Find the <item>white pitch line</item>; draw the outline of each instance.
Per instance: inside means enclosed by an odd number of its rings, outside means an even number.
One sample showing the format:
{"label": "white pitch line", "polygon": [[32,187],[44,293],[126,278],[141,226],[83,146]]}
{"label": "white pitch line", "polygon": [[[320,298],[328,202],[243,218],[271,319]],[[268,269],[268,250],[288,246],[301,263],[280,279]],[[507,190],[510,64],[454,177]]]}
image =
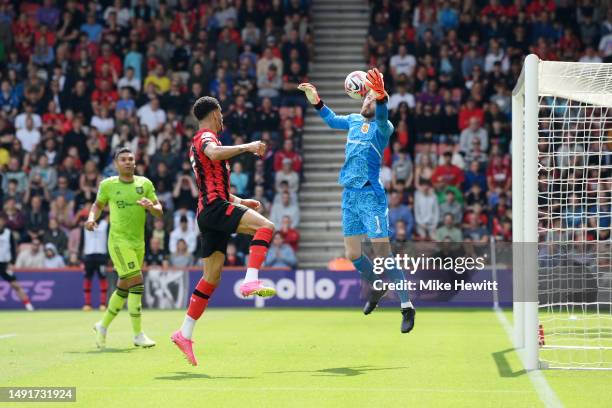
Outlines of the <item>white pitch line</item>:
{"label": "white pitch line", "polygon": [[[540,370],[534,370],[530,371],[527,371],[527,375],[535,389],[540,399],[546,407],[563,407],[563,405],[554,391],[547,382],[545,377]],[[505,315],[500,308],[496,308],[495,311],[497,317],[511,342],[513,338],[512,327]],[[521,349],[516,351],[524,367],[525,363],[524,356]]]}
{"label": "white pitch line", "polygon": [[192,390],[205,391],[228,392],[244,391],[253,392],[272,392],[277,391],[282,392],[291,391],[314,392],[405,392],[443,393],[458,394],[464,393],[467,394],[488,394],[492,393],[507,394],[524,394],[523,390],[478,390],[431,388],[412,388],[372,387],[174,387],[170,388],[160,387],[127,387],[105,386],[94,386],[90,387],[82,386],[77,390],[122,390],[155,391],[194,391]]}
{"label": "white pitch line", "polygon": [[11,338],[16,336],[18,335],[14,333],[10,333],[8,334],[0,335],[0,339]]}

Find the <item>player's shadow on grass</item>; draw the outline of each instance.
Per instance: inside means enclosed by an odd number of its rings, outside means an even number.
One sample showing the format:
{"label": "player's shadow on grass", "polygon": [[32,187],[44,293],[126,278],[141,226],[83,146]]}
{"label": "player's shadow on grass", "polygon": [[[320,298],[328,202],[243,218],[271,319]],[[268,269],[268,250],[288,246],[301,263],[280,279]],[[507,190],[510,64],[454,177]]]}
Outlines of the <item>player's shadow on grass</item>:
{"label": "player's shadow on grass", "polygon": [[337,377],[352,377],[366,374],[371,371],[395,370],[402,369],[406,369],[409,367],[383,367],[361,366],[357,366],[355,367],[344,367],[328,368],[316,370],[279,371],[273,372],[266,372],[269,374],[303,373],[309,373],[314,376]]}
{"label": "player's shadow on grass", "polygon": [[506,354],[516,351],[514,348],[509,348],[507,349],[492,353],[492,356],[496,364],[498,371],[500,377],[517,377],[523,375],[527,373],[525,369],[522,369],[518,371],[513,371],[506,357]]}
{"label": "player's shadow on grass", "polygon": [[71,351],[65,352],[68,354],[87,354],[116,353],[128,353],[138,350],[135,348],[105,348],[103,349],[94,349],[86,351]]}
{"label": "player's shadow on grass", "polygon": [[252,379],[255,377],[246,377],[224,376],[213,376],[205,374],[196,373],[188,372],[175,372],[174,375],[169,376],[155,377],[156,380],[162,380],[177,381],[193,379],[207,379],[211,380],[220,379],[228,379],[232,380],[243,379]]}

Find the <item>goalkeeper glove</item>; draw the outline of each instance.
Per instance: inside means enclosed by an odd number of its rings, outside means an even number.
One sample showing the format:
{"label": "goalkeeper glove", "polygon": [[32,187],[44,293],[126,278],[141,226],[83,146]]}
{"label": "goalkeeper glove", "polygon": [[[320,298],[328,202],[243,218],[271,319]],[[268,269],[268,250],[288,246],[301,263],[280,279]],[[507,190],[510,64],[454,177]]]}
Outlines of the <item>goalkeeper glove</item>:
{"label": "goalkeeper glove", "polygon": [[319,97],[316,89],[315,86],[309,83],[302,83],[298,85],[298,89],[304,92],[306,97],[311,104],[313,105],[317,105],[320,101],[320,97]]}
{"label": "goalkeeper glove", "polygon": [[374,94],[377,101],[381,101],[388,96],[384,88],[383,76],[376,67],[368,71],[366,77],[366,85]]}

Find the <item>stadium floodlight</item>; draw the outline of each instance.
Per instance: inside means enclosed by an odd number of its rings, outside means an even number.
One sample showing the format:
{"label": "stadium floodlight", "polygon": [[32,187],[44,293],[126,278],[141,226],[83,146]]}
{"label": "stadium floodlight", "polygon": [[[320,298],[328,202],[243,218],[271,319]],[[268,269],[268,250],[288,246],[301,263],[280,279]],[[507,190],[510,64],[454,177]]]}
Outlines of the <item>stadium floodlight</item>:
{"label": "stadium floodlight", "polygon": [[612,195],[612,64],[540,61],[534,54],[527,56],[512,98],[513,228],[514,314],[514,343],[522,354],[525,368],[529,370],[540,368],[612,369],[612,244],[610,230]]}

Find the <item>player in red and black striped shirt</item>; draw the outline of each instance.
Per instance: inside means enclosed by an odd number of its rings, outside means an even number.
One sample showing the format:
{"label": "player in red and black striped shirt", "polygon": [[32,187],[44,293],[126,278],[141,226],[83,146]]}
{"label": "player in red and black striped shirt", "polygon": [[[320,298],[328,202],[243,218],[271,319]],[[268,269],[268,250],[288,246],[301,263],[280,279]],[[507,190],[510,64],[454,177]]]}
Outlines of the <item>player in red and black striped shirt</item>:
{"label": "player in red and black striped shirt", "polygon": [[244,296],[256,295],[266,297],[274,295],[276,290],[264,286],[258,278],[258,272],[265,258],[274,230],[274,224],[255,211],[262,205],[257,200],[241,199],[229,193],[229,159],[246,152],[261,156],[265,153],[266,145],[260,141],[234,146],[222,146],[216,135],[223,130],[223,117],[219,103],[214,97],[202,97],[195,102],[192,111],[199,123],[199,129],[193,138],[189,154],[199,191],[197,218],[201,236],[204,264],[204,272],[191,297],[187,313],[181,329],[175,332],[171,338],[192,365],[198,365],[192,350],[191,338],[195,323],[203,313],[219,281],[224,263],[227,244],[230,237],[235,232],[253,235],[250,247],[247,271],[244,282],[240,287],[240,292]]}

